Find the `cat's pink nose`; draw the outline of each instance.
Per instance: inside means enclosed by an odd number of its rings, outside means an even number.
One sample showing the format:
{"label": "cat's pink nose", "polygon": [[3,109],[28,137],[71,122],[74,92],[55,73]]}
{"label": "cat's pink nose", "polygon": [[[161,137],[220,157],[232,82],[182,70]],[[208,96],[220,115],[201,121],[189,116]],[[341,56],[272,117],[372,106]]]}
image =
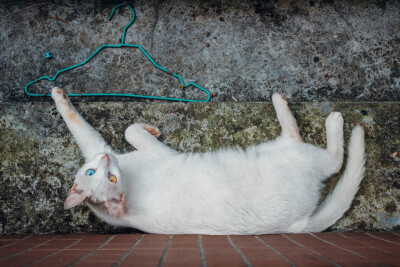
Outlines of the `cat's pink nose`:
{"label": "cat's pink nose", "polygon": [[108,154],[104,154],[100,159],[99,163],[99,167],[103,168],[107,168],[109,166],[110,162],[110,156]]}

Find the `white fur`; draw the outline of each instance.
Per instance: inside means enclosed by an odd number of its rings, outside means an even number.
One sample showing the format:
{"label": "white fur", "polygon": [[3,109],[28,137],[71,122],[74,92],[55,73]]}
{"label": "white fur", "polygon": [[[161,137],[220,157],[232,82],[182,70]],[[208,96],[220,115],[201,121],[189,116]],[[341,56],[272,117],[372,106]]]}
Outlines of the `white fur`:
{"label": "white fur", "polygon": [[[142,124],[131,125],[125,132],[125,138],[138,150],[125,154],[118,154],[108,147],[100,136],[75,110],[61,89],[54,88],[52,94],[58,109],[85,156],[87,163],[79,170],[75,180],[78,190],[89,197],[88,203],[98,217],[113,225],[133,227],[149,233],[182,234],[254,234],[322,231],[336,222],[350,206],[364,173],[364,134],[361,127],[355,127],[350,142],[349,160],[344,175],[331,195],[317,209],[322,181],[340,170],[343,158],[343,118],[339,112],[332,113],[327,120],[327,150],[309,144],[303,143],[295,120],[288,107],[285,99],[280,94],[274,94],[273,101],[282,130],[282,135],[275,140],[250,147],[245,150],[237,149],[227,149],[206,153],[179,153],[169,148],[157,140],[160,131],[154,126]],[[86,177],[85,171],[98,165],[99,160],[106,152],[111,158],[109,167],[119,180],[115,185],[108,181],[107,176],[96,172],[97,177]],[[121,217],[111,216],[103,204],[108,199],[118,199],[119,195],[124,195],[124,213]]]}

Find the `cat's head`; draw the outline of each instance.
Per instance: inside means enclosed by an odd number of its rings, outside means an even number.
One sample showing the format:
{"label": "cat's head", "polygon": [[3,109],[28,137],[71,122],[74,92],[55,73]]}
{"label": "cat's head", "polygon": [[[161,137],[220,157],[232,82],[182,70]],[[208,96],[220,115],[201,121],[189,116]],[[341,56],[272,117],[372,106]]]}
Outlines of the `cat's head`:
{"label": "cat's head", "polygon": [[124,197],[126,190],[126,186],[122,178],[117,159],[110,154],[99,154],[90,161],[85,163],[78,171],[73,185],[64,204],[64,208],[67,209],[74,207],[84,201],[87,201],[94,205],[104,205],[108,210],[109,214],[115,217],[120,217],[124,212]]}

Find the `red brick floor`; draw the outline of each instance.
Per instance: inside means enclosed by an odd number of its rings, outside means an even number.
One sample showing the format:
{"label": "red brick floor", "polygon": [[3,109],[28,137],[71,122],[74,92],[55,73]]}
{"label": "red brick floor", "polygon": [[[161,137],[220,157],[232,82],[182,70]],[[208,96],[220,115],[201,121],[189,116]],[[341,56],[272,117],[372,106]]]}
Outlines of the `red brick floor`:
{"label": "red brick floor", "polygon": [[317,233],[315,234],[293,234],[246,236],[171,235],[136,234],[98,235],[71,234],[67,235],[20,235],[0,236],[0,266],[150,266],[287,266],[400,266],[400,233]]}

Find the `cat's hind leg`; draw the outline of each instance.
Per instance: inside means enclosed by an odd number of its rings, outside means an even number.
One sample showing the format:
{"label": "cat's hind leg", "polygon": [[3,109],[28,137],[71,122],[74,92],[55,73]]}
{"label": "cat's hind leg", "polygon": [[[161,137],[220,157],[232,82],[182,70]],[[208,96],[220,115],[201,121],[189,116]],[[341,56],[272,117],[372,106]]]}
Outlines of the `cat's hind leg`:
{"label": "cat's hind leg", "polygon": [[326,128],[327,146],[327,150],[333,160],[334,168],[337,173],[341,168],[343,161],[344,148],[343,147],[343,118],[341,112],[333,112],[329,114],[326,120]]}
{"label": "cat's hind leg", "polygon": [[279,122],[281,127],[281,138],[289,139],[300,142],[304,142],[300,134],[298,126],[296,120],[293,115],[289,108],[285,97],[278,93],[274,93],[272,97],[272,102],[274,106],[277,116]]}
{"label": "cat's hind leg", "polygon": [[81,115],[76,111],[65,92],[60,88],[56,87],[52,89],[52,93],[51,95],[55,102],[57,109],[63,118],[67,126],[74,137],[76,141],[86,160],[90,160],[97,154],[106,152],[110,153],[114,153],[113,151],[106,143],[99,133],[83,119]]}
{"label": "cat's hind leg", "polygon": [[156,156],[163,156],[170,155],[176,152],[161,142],[157,140],[161,133],[157,127],[150,125],[142,123],[135,123],[127,128],[125,132],[125,137],[128,142],[139,151],[148,153],[152,154]]}

